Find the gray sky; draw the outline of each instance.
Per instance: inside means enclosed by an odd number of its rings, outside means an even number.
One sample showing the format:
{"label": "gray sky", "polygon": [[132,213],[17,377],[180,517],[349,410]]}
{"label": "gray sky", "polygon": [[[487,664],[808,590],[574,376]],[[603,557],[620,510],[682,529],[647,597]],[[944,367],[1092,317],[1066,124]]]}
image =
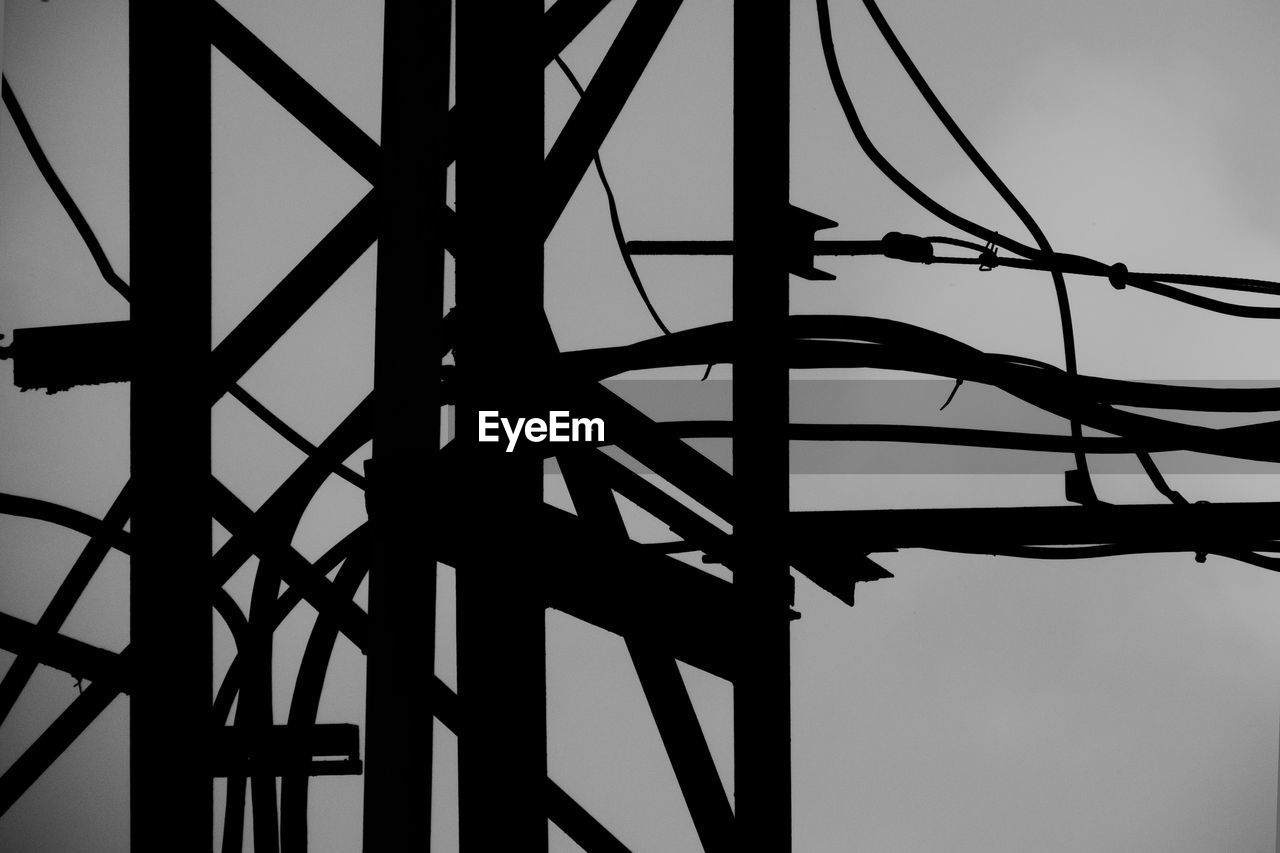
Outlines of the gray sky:
{"label": "gray sky", "polygon": [[[792,656],[796,851],[1266,851],[1274,848],[1280,690],[1280,587],[1261,569],[1181,555],[1053,564],[908,551],[883,558],[897,578],[861,587],[852,611],[800,580]],[[892,2],[882,8],[942,100],[1060,248],[1146,269],[1276,277],[1280,132],[1277,95],[1280,6],[1258,2]],[[727,0],[688,0],[602,151],[630,238],[726,238],[730,235],[731,5]],[[221,57],[214,55],[214,339],[221,337],[364,192],[366,185]],[[122,275],[127,278],[127,31],[124,0],[6,0],[3,67],[46,150]],[[547,614],[550,773],[637,852],[697,850],[695,835],[620,640],[555,612]],[[983,348],[1062,362],[1052,289],[1045,276],[852,259],[819,264],[841,276],[836,283],[793,282],[793,311],[873,314],[911,321]],[[1272,323],[1211,316],[1098,280],[1070,281],[1083,372],[1154,379],[1272,379],[1280,349]],[[127,475],[127,387],[105,386],[52,396],[14,392],[4,366],[0,373],[0,490],[48,498],[101,516]],[[0,328],[125,318],[128,306],[105,286],[4,116],[0,116]],[[873,238],[886,232],[951,233],[912,206],[863,160],[840,115],[820,60],[813,3],[793,3],[793,202],[841,222],[831,238]],[[845,75],[872,137],[904,173],[955,210],[1020,239],[1025,236],[912,93],[858,3],[831,0],[836,41]],[[369,252],[246,378],[243,384],[313,441],[325,435],[370,387],[374,254]],[[127,703],[118,701],[0,823],[0,850],[127,850]],[[228,0],[227,7],[376,139],[382,5],[374,0]],[[547,245],[547,305],[562,349],[626,342],[655,333],[616,256],[599,185],[589,174]],[[795,476],[795,508],[1061,503],[1061,478],[1050,475],[879,475]],[[0,597],[3,611],[34,621],[72,562],[82,541],[37,523],[0,517]],[[214,408],[216,473],[255,507],[301,459],[229,398]],[[659,311],[677,329],[730,317],[728,262],[645,258],[639,266]],[[66,634],[118,650],[127,642],[127,561],[112,557],[67,622]],[[359,780],[322,779],[312,783],[311,835],[317,852],[359,849]],[[41,668],[0,735],[3,768],[76,696],[70,677]],[[294,543],[313,557],[364,518],[360,494],[336,479],[321,491]],[[684,668],[724,779],[731,783],[730,689],[722,681]],[[321,708],[321,720],[362,722],[363,658],[340,640]],[[1278,499],[1273,476],[1179,475],[1172,484],[1194,499]],[[436,829],[440,850],[456,848],[453,738],[438,726]],[[564,57],[585,81],[632,3],[615,0]],[[276,714],[283,719],[311,613],[302,608],[280,631]],[[1160,500],[1138,477],[1099,477],[1101,496],[1115,502]],[[440,675],[452,682],[451,570],[442,570]],[[547,74],[549,139],[573,105],[572,92],[553,67]],[[252,564],[231,580],[233,595],[246,604]],[[230,637],[218,626],[218,675],[230,658]],[[552,850],[575,849],[552,827]],[[549,478],[548,499],[563,500],[561,484]],[[637,517],[634,535],[654,535]]]}

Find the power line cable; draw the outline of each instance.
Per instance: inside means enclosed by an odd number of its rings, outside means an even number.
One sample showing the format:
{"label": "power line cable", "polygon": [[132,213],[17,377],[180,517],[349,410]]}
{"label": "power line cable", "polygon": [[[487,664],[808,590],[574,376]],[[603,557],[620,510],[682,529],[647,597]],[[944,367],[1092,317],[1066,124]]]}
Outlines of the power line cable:
{"label": "power line cable", "polygon": [[[1024,206],[971,143],[935,95],[872,0],[864,0],[864,4],[881,34],[919,92],[955,141],[1032,235],[1040,252],[1052,256],[1053,249],[1042,229]],[[860,123],[838,66],[831,31],[828,0],[817,0],[820,34],[825,62],[839,101],[863,150],[888,177],[911,195],[938,215],[946,214],[953,218],[952,224],[986,240],[994,246],[1007,245],[1005,238],[953,214],[911,183],[876,152],[865,131],[859,134]],[[1073,320],[1064,276],[1060,271],[1050,270],[1058,306],[1065,366],[1069,375],[1078,373]],[[1075,456],[1081,490],[1076,496],[1086,503],[1098,500],[1091,479],[1086,455],[1078,452]],[[1069,426],[1073,438],[1081,437],[1081,425],[1073,420]],[[1017,252],[1022,244],[1014,243],[1008,248]]]}

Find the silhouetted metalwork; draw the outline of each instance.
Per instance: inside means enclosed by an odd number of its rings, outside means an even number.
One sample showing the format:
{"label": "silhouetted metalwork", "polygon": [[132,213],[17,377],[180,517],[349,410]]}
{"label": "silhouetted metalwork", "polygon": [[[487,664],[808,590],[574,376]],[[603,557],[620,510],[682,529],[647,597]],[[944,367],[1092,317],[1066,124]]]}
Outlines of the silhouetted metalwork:
{"label": "silhouetted metalwork", "polygon": [[375,551],[369,579],[369,646],[367,650],[366,707],[367,774],[364,789],[364,851],[427,849],[430,839],[432,728],[422,716],[430,706],[428,673],[432,673],[435,655],[436,558],[432,532],[421,528],[419,518],[432,517],[443,494],[428,486],[438,478],[436,462],[440,440],[440,346],[444,293],[446,175],[444,118],[448,111],[450,67],[450,5],[448,1],[389,0],[386,4],[380,175],[382,218],[379,240],[375,344],[375,424],[366,495]]}
{"label": "silhouetted metalwork", "polygon": [[[48,159],[6,80],[2,97],[21,139],[109,285],[132,304],[130,321],[18,330],[0,356],[13,361],[15,384],[53,392],[101,382],[132,381],[132,476],[102,520],[42,499],[0,494],[0,513],[48,521],[88,540],[36,624],[0,614],[0,646],[17,656],[0,683],[1,723],[40,664],[74,675],[83,690],[0,777],[0,813],[9,808],[117,697],[130,695],[133,850],[211,849],[213,777],[226,778],[223,853],[241,850],[249,796],[255,850],[305,851],[309,778],[364,773],[364,849],[427,849],[431,832],[432,716],[459,736],[459,818],[464,851],[546,850],[548,818],[590,853],[629,848],[547,776],[544,615],[552,607],[623,638],[703,849],[787,851],[791,835],[789,660],[795,572],[851,607],[857,583],[891,577],[870,555],[912,547],[1052,560],[1167,552],[1223,556],[1280,571],[1275,503],[1192,503],[1166,483],[1150,454],[1181,450],[1247,460],[1280,462],[1273,422],[1212,429],[1157,416],[1149,411],[1280,412],[1280,388],[1197,388],[1083,376],[1076,371],[1063,275],[1091,276],[1232,316],[1280,318],[1280,308],[1207,298],[1186,287],[1280,295],[1280,283],[1234,277],[1149,273],[1056,250],[936,99],[872,0],[864,4],[926,103],[1035,238],[1028,246],[949,211],[904,177],[871,142],[840,73],[825,0],[817,0],[820,42],[836,96],[863,153],[906,194],[963,237],[897,233],[861,240],[816,240],[834,221],[789,203],[789,2],[741,0],[734,5],[733,233],[672,241],[626,240],[598,150],[679,14],[680,0],[638,0],[585,88],[558,56],[607,4],[607,0],[507,3],[386,0],[381,144],[373,140],[218,3],[170,6],[131,2],[131,283],[120,278]],[[373,187],[215,347],[209,342],[209,52],[212,45]],[[790,315],[789,279],[832,280],[814,258],[837,255],[1049,272],[1061,299],[1066,367],[982,351],[923,327],[872,317]],[[1063,493],[1076,506],[792,512],[787,458],[791,441],[889,441],[1057,453],[1074,459]],[[374,243],[379,246],[374,390],[321,441],[312,443],[237,383]],[[994,386],[1072,425],[1069,435],[890,424],[789,422],[787,382],[790,370],[867,367],[916,372]],[[617,247],[661,335],[627,345],[560,353],[543,308],[543,243],[592,165],[606,188]],[[228,393],[306,457],[255,511],[209,473],[209,406]],[[733,320],[671,331],[650,302],[631,255],[729,255],[733,264]],[[658,422],[610,391],[601,381],[637,369],[733,364],[733,419]],[[529,445],[513,454],[479,443],[469,427],[480,409],[545,413],[549,405],[605,418],[609,442],[655,479],[595,446]],[[118,654],[62,635],[62,624],[112,549],[132,559],[131,644]],[[312,561],[290,543],[320,485],[335,475],[366,491],[368,520]],[[676,661],[680,660],[734,684],[734,795],[723,786]],[[316,719],[331,657],[341,635],[367,655],[365,758],[355,725]],[[1134,454],[1168,504],[1114,506],[1097,500],[1087,471],[1090,454]],[[318,613],[299,665],[286,721],[272,719],[274,633],[302,602]],[[458,570],[458,694],[434,676],[436,563]],[[581,97],[560,134],[545,147],[543,70],[555,61]],[[215,693],[210,690],[212,613],[233,635],[237,653]],[[623,497],[671,529],[673,541],[637,542],[619,509]],[[545,456],[556,455],[575,511],[543,502]],[[251,557],[260,560],[246,613],[222,586]],[[732,438],[736,468],[728,473],[684,440]],[[445,252],[457,255],[457,310],[445,311]],[[370,439],[374,456],[363,475],[344,463]],[[453,405],[459,436],[442,443],[439,413]],[[457,158],[457,213],[446,205],[446,168]],[[210,519],[230,533],[211,555]],[[726,567],[733,581],[699,569],[696,559]],[[368,577],[368,611],[353,598]],[[451,68],[459,106],[448,106]]]}
{"label": "silhouetted metalwork", "polygon": [[740,655],[733,695],[734,751],[735,850],[789,850],[791,841],[790,608],[795,594],[784,543],[789,541],[790,484],[789,480],[787,326],[789,310],[789,273],[820,279],[803,244],[811,243],[814,231],[835,223],[789,206],[790,0],[735,2],[733,16],[733,314],[730,342],[733,368],[733,456],[735,460],[732,553],[721,558],[732,571]]}
{"label": "silhouetted metalwork", "polygon": [[[543,155],[543,54],[530,34],[538,32],[544,5],[534,0],[511,0],[497,16],[487,3],[458,2],[456,32],[456,184],[459,233],[456,275],[458,331],[455,352],[459,382],[457,424],[474,424],[479,409],[527,410],[529,399],[520,395],[537,387],[554,355],[554,342],[542,316],[544,221],[541,170]],[[446,516],[460,508],[460,521],[472,540],[462,564],[441,558],[457,568],[457,684],[461,716],[458,734],[458,817],[460,849],[546,851],[548,842],[542,791],[547,775],[546,726],[544,565],[547,553],[527,547],[538,535],[536,512],[542,501],[542,466],[539,457],[496,452],[476,442],[475,431],[460,425],[455,442],[463,469]],[[494,252],[491,243],[495,234],[504,234],[504,248]]]}
{"label": "silhouetted metalwork", "polygon": [[134,0],[129,7],[129,206],[131,266],[130,319],[138,350],[163,356],[134,361],[130,394],[131,533],[135,544],[130,561],[130,622],[132,686],[129,709],[129,758],[132,850],[153,853],[181,848],[209,849],[213,839],[210,739],[191,736],[206,729],[212,700],[213,624],[207,573],[212,549],[211,502],[206,488],[211,476],[211,420],[206,394],[210,373],[211,321],[211,75],[207,18],[202,7],[178,17],[162,1]]}

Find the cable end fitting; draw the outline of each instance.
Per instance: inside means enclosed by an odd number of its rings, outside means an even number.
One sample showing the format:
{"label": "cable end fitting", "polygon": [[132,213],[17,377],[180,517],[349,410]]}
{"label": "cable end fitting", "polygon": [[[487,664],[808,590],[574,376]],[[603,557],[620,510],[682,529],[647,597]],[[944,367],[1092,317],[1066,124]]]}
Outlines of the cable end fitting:
{"label": "cable end fitting", "polygon": [[881,241],[883,254],[890,259],[929,264],[934,260],[933,245],[926,239],[919,236],[897,232],[889,232],[883,236]]}
{"label": "cable end fitting", "polygon": [[1121,290],[1125,288],[1129,274],[1127,266],[1123,263],[1115,263],[1109,268],[1108,275],[1108,280],[1113,288],[1117,290]]}

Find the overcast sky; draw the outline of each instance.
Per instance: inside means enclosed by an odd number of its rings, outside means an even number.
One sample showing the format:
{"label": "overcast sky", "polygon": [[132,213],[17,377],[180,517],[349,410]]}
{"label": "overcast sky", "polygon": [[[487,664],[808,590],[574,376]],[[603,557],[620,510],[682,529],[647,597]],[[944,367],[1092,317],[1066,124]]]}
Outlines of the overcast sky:
{"label": "overcast sky", "polygon": [[[1272,851],[1275,841],[1280,677],[1280,580],[1257,568],[1179,555],[1054,564],[909,551],[882,558],[897,578],[859,587],[853,610],[799,580],[793,639],[794,848],[798,851]],[[1056,248],[1142,269],[1280,278],[1280,112],[1280,5],[1262,2],[975,0],[966,3],[884,0],[884,13],[956,119],[1043,226]],[[731,201],[731,4],[726,0],[687,0],[602,150],[629,238],[729,238]],[[227,332],[368,188],[219,54],[213,57],[215,341]],[[127,280],[127,25],[125,0],[5,0],[3,71],[115,267]],[[550,774],[634,850],[693,851],[698,844],[621,640],[556,612],[547,613]],[[836,283],[792,282],[793,311],[865,314],[908,320],[990,350],[1062,362],[1056,306],[1047,276],[847,258],[822,262]],[[1096,279],[1070,280],[1082,372],[1127,378],[1266,381],[1280,373],[1275,324],[1209,315]],[[127,477],[127,387],[106,385],[52,396],[17,393],[0,365],[0,490],[58,501],[101,517]],[[0,119],[0,329],[124,318],[128,305],[105,285],[4,114]],[[956,236],[898,193],[865,162],[843,120],[821,62],[812,0],[792,3],[792,202],[840,222],[831,238],[871,239],[891,230]],[[831,0],[836,45],[849,87],[871,135],[900,170],[953,209],[1022,241],[1027,236],[936,125],[879,39],[860,3]],[[374,252],[367,253],[245,379],[243,384],[312,441],[324,437],[371,387]],[[0,850],[123,851],[128,847],[127,702],[119,699],[0,822]],[[376,139],[379,126],[381,4],[375,0],[226,0],[225,6]],[[614,249],[600,185],[589,173],[547,245],[547,308],[562,349],[627,342],[656,334]],[[933,473],[793,476],[793,507],[884,507],[1062,503],[1060,475]],[[34,622],[78,553],[82,539],[36,522],[0,518],[0,610]],[[256,507],[302,458],[232,400],[215,406],[215,473]],[[728,261],[642,258],[637,262],[657,308],[674,329],[731,317]],[[127,644],[127,560],[113,554],[67,621],[65,634],[116,650]],[[42,667],[0,732],[0,768],[8,765],[76,695],[71,677]],[[359,849],[360,780],[325,777],[310,787],[313,850]],[[334,478],[307,513],[294,545],[312,558],[365,518],[361,494]],[[731,691],[723,681],[683,668],[726,784],[731,784]],[[321,722],[363,722],[363,658],[340,640],[320,710]],[[1277,500],[1280,480],[1204,470],[1170,478],[1191,499]],[[453,737],[437,726],[436,847],[456,850]],[[632,3],[616,0],[563,56],[585,83]],[[279,631],[275,714],[283,720],[312,614],[303,607]],[[452,575],[441,570],[439,674],[452,683]],[[1156,503],[1161,498],[1136,475],[1098,477],[1104,500]],[[547,74],[549,140],[574,104],[573,92],[553,66]],[[230,635],[217,626],[217,677],[231,658]],[[253,563],[228,584],[246,606]],[[576,849],[552,827],[552,850]],[[561,484],[548,477],[548,499],[563,501]]]}

